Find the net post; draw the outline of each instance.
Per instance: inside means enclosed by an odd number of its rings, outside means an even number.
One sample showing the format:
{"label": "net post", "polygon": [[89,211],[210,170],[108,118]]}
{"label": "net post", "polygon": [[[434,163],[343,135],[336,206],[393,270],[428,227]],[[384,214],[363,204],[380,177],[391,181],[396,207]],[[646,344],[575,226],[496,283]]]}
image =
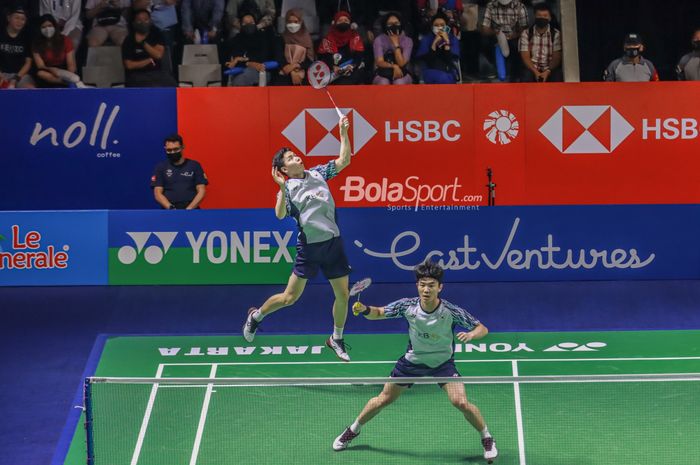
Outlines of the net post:
{"label": "net post", "polygon": [[93,430],[92,393],[92,384],[90,378],[85,378],[84,387],[84,406],[85,420],[84,425],[86,433],[86,443],[87,459],[86,461],[87,465],[94,465],[95,461],[94,453]]}

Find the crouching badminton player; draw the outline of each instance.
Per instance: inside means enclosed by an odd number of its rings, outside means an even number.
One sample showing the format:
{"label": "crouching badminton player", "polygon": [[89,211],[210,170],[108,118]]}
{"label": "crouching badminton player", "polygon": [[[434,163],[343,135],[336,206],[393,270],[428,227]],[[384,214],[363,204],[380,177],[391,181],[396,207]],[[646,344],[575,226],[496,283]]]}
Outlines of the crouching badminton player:
{"label": "crouching badminton player", "polygon": [[[442,287],[443,269],[435,262],[427,261],[415,268],[417,287],[419,297],[401,299],[382,307],[368,306],[358,302],[353,307],[353,313],[363,315],[370,320],[403,317],[408,321],[410,342],[406,353],[399,359],[391,373],[391,378],[412,377],[459,377],[453,358],[453,330],[456,325],[469,331],[457,333],[457,338],[464,342],[482,338],[488,333],[488,329],[464,309],[439,298]],[[395,401],[406,389],[412,387],[411,383],[387,382],[378,396],[369,400],[355,421],[338,436],[333,443],[333,449],[337,451],[343,450],[361,433],[361,428],[384,408]],[[458,382],[440,384],[454,406],[461,411],[467,421],[480,433],[485,459],[491,463],[498,455],[495,443],[478,408],[467,400],[464,384]]]}
{"label": "crouching badminton player", "polygon": [[296,261],[284,292],[272,296],[259,308],[250,308],[243,329],[243,335],[248,342],[252,342],[261,321],[271,313],[296,302],[301,295],[309,279],[317,275],[320,269],[331,284],[335,298],[333,306],[334,327],[332,336],[326,340],[326,345],[333,350],[338,358],[344,361],[350,360],[345,347],[343,331],[346,320],[349,294],[348,288],[350,268],[335,216],[335,204],[327,182],[351,163],[351,147],[348,134],[350,123],[344,115],[339,122],[341,143],[339,157],[325,164],[305,170],[303,160],[288,148],[281,148],[273,157],[272,178],[279,187],[275,208],[276,216],[280,219],[290,216],[296,220],[299,228]]}

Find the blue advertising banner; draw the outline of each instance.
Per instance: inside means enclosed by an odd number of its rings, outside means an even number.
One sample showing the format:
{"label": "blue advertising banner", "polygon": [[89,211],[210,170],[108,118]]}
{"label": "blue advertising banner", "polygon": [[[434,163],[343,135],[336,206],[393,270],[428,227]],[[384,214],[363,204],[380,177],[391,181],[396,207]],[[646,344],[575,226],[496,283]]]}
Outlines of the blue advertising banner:
{"label": "blue advertising banner", "polygon": [[107,285],[107,211],[72,211],[50,212],[35,211],[37,212],[0,212],[0,286],[73,285]]}
{"label": "blue advertising banner", "polygon": [[153,89],[145,92],[141,89],[57,89],[32,92],[0,92],[0,108],[12,110],[1,112],[3,168],[7,174],[0,186],[0,210],[94,209],[117,208],[152,208],[156,206],[150,187],[150,178],[155,164],[163,158],[163,138],[177,130],[176,98],[175,89]]}
{"label": "blue advertising banner", "polygon": [[428,257],[440,261],[446,270],[445,279],[452,282],[483,281],[625,280],[630,279],[700,279],[700,248],[697,243],[700,232],[700,205],[661,206],[653,205],[627,205],[622,206],[491,207],[474,207],[469,210],[449,210],[445,207],[423,207],[417,211],[413,209],[344,209],[340,214],[340,226],[351,263],[358,274],[367,274],[381,282],[396,282],[411,279],[410,269]]}

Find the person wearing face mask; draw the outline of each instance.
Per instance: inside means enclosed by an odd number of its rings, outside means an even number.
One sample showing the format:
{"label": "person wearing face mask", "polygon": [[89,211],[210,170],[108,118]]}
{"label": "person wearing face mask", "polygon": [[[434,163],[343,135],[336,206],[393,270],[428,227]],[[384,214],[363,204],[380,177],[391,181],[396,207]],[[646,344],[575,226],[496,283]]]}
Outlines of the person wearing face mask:
{"label": "person wearing face mask", "polygon": [[676,68],[678,80],[695,81],[700,81],[700,27],[693,32],[691,39],[692,51],[681,58]]}
{"label": "person wearing face mask", "polygon": [[[365,48],[359,33],[351,27],[352,20],[350,14],[346,11],[340,11],[335,14],[331,28],[328,33],[322,40],[318,48],[318,57],[328,65],[339,77],[332,84],[345,85],[360,84],[364,82],[364,56]],[[341,69],[340,64],[350,62]]]}
{"label": "person wearing face mask", "polygon": [[375,60],[375,76],[372,84],[379,85],[393,85],[412,84],[412,78],[408,71],[408,67],[412,52],[413,41],[404,34],[401,15],[397,12],[389,12],[381,19],[381,27],[384,32],[376,37],[373,44]]}
{"label": "person wearing face mask", "polygon": [[201,165],[197,161],[183,157],[183,139],[179,134],[172,134],[164,139],[164,148],[167,159],[161,162],[155,167],[150,186],[153,190],[155,199],[163,209],[198,209],[206,194],[207,177]]}
{"label": "person wearing face mask", "polygon": [[290,9],[285,15],[285,30],[282,34],[283,46],[282,56],[278,60],[282,65],[275,83],[278,85],[301,85],[305,78],[306,71],[315,58],[315,54],[312,39],[302,19],[303,15],[302,10]]}
{"label": "person wearing face mask", "polygon": [[659,76],[653,63],[642,56],[644,50],[644,46],[641,37],[635,33],[630,33],[625,36],[624,43],[624,56],[612,61],[604,73],[604,80],[611,82],[638,82],[659,81]]}
{"label": "person wearing face mask", "polygon": [[562,80],[560,69],[562,58],[561,34],[557,29],[551,26],[553,15],[550,7],[545,3],[534,6],[535,24],[522,32],[519,43],[519,49],[525,68],[521,76],[521,82],[557,82]]}
{"label": "person wearing face mask", "polygon": [[50,15],[45,15],[39,18],[40,30],[33,43],[33,58],[36,65],[36,81],[38,87],[64,87],[69,86],[84,87],[78,75],[73,44],[70,38],[58,32],[57,21]]}
{"label": "person wearing face mask", "polygon": [[266,70],[264,62],[275,60],[275,45],[273,36],[257,28],[255,16],[245,13],[240,20],[241,32],[227,41],[224,47],[224,55],[229,58],[225,64],[226,68],[242,68],[243,72],[229,78],[229,86],[259,86],[260,74],[265,71],[267,83],[270,79],[270,72]]}
{"label": "person wearing face mask", "polygon": [[193,43],[195,36],[194,30],[199,30],[203,42],[212,43],[216,43],[219,37],[224,12],[225,0],[182,0],[181,7],[182,29],[187,41]]}
{"label": "person wearing face mask", "polygon": [[506,71],[512,82],[516,81],[520,78],[521,59],[516,52],[518,48],[518,41],[522,31],[528,28],[528,18],[526,9],[521,0],[492,0],[486,5],[481,31],[481,50],[483,55],[491,64],[495,64],[494,46],[498,43],[502,51],[506,49],[510,53],[503,53],[506,58]]}
{"label": "person wearing face mask", "polygon": [[251,14],[257,19],[256,24],[259,30],[269,30],[273,23],[276,16],[275,0],[228,0],[226,3],[225,13],[229,39],[238,34],[241,30],[241,24],[240,19],[245,14]]}
{"label": "person wearing face mask", "polygon": [[432,19],[431,33],[423,36],[415,57],[423,63],[422,71],[423,81],[427,84],[453,84],[457,82],[458,74],[456,63],[460,55],[460,44],[458,39],[452,34],[448,25],[447,26],[448,19],[444,14],[438,13]]}
{"label": "person wearing face mask", "polygon": [[159,30],[151,25],[150,14],[147,10],[139,10],[134,13],[132,23],[132,31],[122,43],[122,56],[126,73],[126,87],[173,87],[178,86],[173,77],[161,68],[161,63],[165,50],[164,40]]}
{"label": "person wearing face mask", "polygon": [[57,32],[70,38],[72,42],[72,46],[73,50],[78,50],[82,39],[83,25],[81,17],[81,13],[83,4],[83,0],[39,0],[39,15],[50,15],[55,19]]}

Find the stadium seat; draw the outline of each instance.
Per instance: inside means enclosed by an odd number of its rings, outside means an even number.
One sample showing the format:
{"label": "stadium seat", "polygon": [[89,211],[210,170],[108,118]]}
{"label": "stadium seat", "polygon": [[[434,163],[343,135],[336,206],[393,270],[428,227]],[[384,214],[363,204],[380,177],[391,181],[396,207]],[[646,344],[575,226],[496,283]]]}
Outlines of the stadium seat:
{"label": "stadium seat", "polygon": [[83,68],[82,73],[82,80],[86,85],[103,88],[116,87],[123,87],[125,80],[125,73],[122,60],[121,48],[117,46],[88,47],[86,64]]}
{"label": "stadium seat", "polygon": [[218,87],[222,85],[221,72],[221,67],[219,59],[218,50],[216,44],[190,44],[184,46],[182,63],[178,68],[178,79],[180,87],[209,87],[213,86]]}

